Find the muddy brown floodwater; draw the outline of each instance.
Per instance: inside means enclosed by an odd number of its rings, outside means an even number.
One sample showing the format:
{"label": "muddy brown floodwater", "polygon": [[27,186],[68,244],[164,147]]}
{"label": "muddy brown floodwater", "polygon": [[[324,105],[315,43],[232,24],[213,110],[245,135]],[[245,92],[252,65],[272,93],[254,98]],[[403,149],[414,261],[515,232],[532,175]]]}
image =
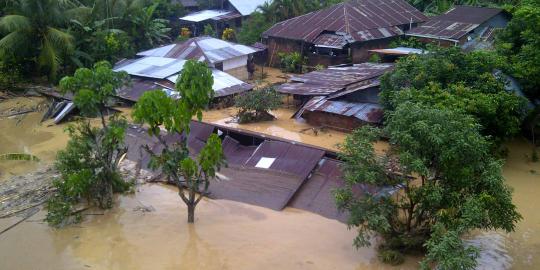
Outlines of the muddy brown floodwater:
{"label": "muddy brown floodwater", "polygon": [[[379,264],[374,248],[354,249],[351,244],[355,234],[343,224],[308,212],[288,208],[280,212],[240,203],[222,200],[204,200],[197,209],[195,225],[187,225],[186,220],[186,210],[175,189],[167,186],[147,184],[139,187],[135,194],[116,197],[116,208],[105,212],[94,211],[87,214],[83,223],[60,230],[52,229],[42,222],[45,212],[41,212],[0,236],[0,269],[203,269],[350,269],[363,270],[386,269],[416,269],[418,258],[408,258],[405,264],[395,267]],[[518,139],[508,144],[510,151],[504,170],[508,184],[515,189],[514,201],[524,218],[518,225],[515,233],[489,232],[479,232],[468,238],[470,243],[483,248],[479,269],[537,269],[540,264],[540,212],[537,207],[540,203],[540,164],[527,161],[533,147],[524,140]],[[67,140],[62,126],[39,125],[40,113],[26,115],[24,121],[19,121],[15,118],[0,120],[0,153],[24,151],[39,156],[42,160],[41,164],[27,165],[20,162],[0,164],[0,170],[9,174],[27,173],[51,163],[57,150],[63,148]],[[333,148],[344,139],[345,134],[328,130],[318,134],[296,134],[309,125],[289,118],[293,110],[281,109],[275,112],[278,120],[261,124],[234,126],[319,146]],[[237,124],[226,123],[234,110],[211,111],[204,116],[206,121],[230,125]],[[18,218],[0,219],[0,231],[17,222]],[[379,150],[384,149],[384,142],[375,146]],[[155,209],[149,213],[139,209]]]}

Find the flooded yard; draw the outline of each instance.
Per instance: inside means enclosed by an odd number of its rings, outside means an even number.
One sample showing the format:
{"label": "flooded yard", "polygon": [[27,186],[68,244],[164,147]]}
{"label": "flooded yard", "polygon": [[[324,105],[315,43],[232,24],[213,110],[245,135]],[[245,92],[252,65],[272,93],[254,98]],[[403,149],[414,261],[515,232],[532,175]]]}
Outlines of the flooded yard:
{"label": "flooded yard", "polygon": [[[354,249],[351,244],[356,232],[348,230],[345,224],[312,213],[290,208],[280,211],[224,200],[204,200],[197,209],[195,226],[186,224],[186,210],[175,189],[167,186],[146,184],[138,187],[135,194],[116,197],[116,208],[105,212],[97,210],[86,212],[83,223],[60,230],[52,229],[42,222],[45,212],[42,211],[0,236],[0,269],[264,269],[416,269],[419,258],[408,258],[405,264],[395,267],[379,264],[374,248]],[[503,172],[508,182],[515,190],[514,201],[524,218],[518,225],[515,233],[481,232],[472,237],[473,244],[483,246],[480,269],[532,269],[540,264],[540,213],[535,206],[540,205],[540,163],[528,162],[532,146],[522,138],[508,144],[510,152]],[[19,175],[52,164],[56,151],[65,147],[67,136],[63,131],[65,125],[55,126],[40,122],[42,111],[9,118],[0,118],[0,153],[24,152],[38,156],[42,162],[0,161],[0,181],[12,175]],[[295,110],[285,108],[273,112],[278,120],[260,124],[240,125],[230,122],[234,109],[212,111],[205,114],[205,121],[258,132],[332,149],[346,137],[345,133],[327,130],[315,132],[308,124],[289,118]],[[40,99],[27,103],[17,99],[0,103],[0,111],[15,105],[34,106]],[[18,218],[0,219],[0,232],[16,222]],[[384,149],[385,144],[377,144],[377,149]],[[140,209],[151,209],[150,213]]]}

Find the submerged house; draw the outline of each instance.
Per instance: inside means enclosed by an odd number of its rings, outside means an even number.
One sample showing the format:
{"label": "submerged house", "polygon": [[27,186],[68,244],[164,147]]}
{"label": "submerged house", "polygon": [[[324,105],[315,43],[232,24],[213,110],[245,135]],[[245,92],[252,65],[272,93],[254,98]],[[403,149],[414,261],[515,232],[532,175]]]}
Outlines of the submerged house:
{"label": "submerged house", "polygon": [[426,21],[427,17],[404,0],[351,0],[317,11],[313,12],[278,23],[263,33],[263,38],[268,46],[268,57],[270,65],[276,66],[280,61],[278,54],[282,53],[299,52],[308,57],[308,61],[311,66],[321,64],[327,66],[341,64],[350,62],[355,63],[365,62],[369,57],[368,49],[386,48],[391,41],[419,23]]}
{"label": "submerged house", "polygon": [[149,50],[137,53],[137,56],[144,57],[160,57],[173,58],[183,60],[194,60],[203,61],[207,63],[209,67],[225,72],[241,80],[247,80],[249,77],[249,70],[252,58],[257,51],[255,48],[229,42],[223,40],[210,37],[196,37],[188,40],[184,42],[172,44]]}
{"label": "submerged house", "polygon": [[511,18],[510,14],[502,9],[465,6],[456,6],[444,14],[430,18],[429,20],[406,32],[406,36],[418,38],[421,41],[427,43],[435,43],[441,46],[459,46],[466,50],[473,50],[477,48],[487,48],[491,47],[494,37],[494,33],[499,29],[505,28]]}
{"label": "submerged house", "polygon": [[265,3],[270,3],[272,0],[222,0],[219,4],[219,6],[213,7],[215,9],[209,9],[191,13],[179,19],[182,26],[189,28],[194,36],[198,36],[202,34],[206,25],[212,26],[216,33],[221,34],[225,28],[237,28],[241,26],[244,19],[257,10],[257,8]]}
{"label": "submerged house", "polygon": [[210,37],[202,37],[194,38],[182,43],[172,44],[138,53],[140,58],[120,61],[115,65],[114,71],[126,71],[132,78],[132,84],[119,90],[117,94],[121,98],[135,103],[145,91],[158,90],[163,90],[172,96],[175,96],[174,86],[187,60],[194,60],[204,62],[211,68],[214,79],[214,85],[215,97],[220,99],[253,89],[253,85],[243,82],[249,75],[248,68],[251,55],[256,52],[253,48],[228,42]]}
{"label": "submerged house", "polygon": [[291,78],[292,82],[281,85],[276,91],[285,94],[293,95],[298,104],[302,104],[300,109],[294,116],[304,118],[307,122],[315,126],[324,126],[339,130],[349,131],[366,124],[379,125],[382,121],[383,112],[379,102],[380,83],[378,78],[393,68],[393,64],[364,63],[355,65],[339,67],[334,67],[297,76]]}

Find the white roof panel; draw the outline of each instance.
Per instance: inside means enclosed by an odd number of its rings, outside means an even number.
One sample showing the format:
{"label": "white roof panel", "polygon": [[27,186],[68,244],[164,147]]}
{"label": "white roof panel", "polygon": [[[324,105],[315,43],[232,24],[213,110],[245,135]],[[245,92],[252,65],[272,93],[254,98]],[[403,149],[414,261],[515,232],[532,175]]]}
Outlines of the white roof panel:
{"label": "white roof panel", "polygon": [[113,70],[117,72],[120,71],[124,71],[131,75],[136,76],[159,79],[164,79],[170,76],[180,72],[182,70],[186,60],[180,60],[172,58],[154,57],[146,57],[136,60],[132,63],[122,66]]}
{"label": "white roof panel", "polygon": [[137,55],[140,56],[148,56],[161,57],[165,56],[168,52],[176,46],[176,44],[171,44],[169,45],[163,46],[158,48],[152,49],[138,53]]}
{"label": "white roof panel", "polygon": [[180,20],[187,21],[196,22],[200,22],[217,17],[231,13],[231,11],[219,10],[204,10],[202,11],[201,11],[189,14],[186,16],[180,18]]}
{"label": "white roof panel", "polygon": [[262,5],[266,2],[270,3],[273,1],[271,0],[229,0],[230,4],[234,6],[236,10],[244,16],[247,16],[251,14],[256,11],[257,8]]}

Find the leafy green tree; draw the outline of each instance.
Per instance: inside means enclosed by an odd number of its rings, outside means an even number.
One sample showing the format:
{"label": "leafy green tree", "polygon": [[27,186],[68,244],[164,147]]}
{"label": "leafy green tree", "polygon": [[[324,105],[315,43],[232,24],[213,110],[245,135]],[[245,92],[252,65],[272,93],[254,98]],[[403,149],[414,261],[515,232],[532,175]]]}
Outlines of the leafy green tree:
{"label": "leafy green tree", "polygon": [[[338,207],[350,213],[349,225],[358,228],[358,235],[354,242],[357,247],[370,245],[370,240],[374,233],[382,237],[381,251],[391,251],[395,254],[418,252],[426,250],[426,256],[422,264],[425,270],[435,263],[438,269],[475,269],[477,249],[465,246],[460,237],[468,232],[479,229],[487,230],[500,229],[511,232],[521,217],[512,203],[511,191],[502,175],[502,162],[493,158],[490,151],[490,143],[480,133],[480,127],[472,117],[450,109],[429,108],[409,102],[400,105],[389,116],[384,132],[390,139],[391,150],[384,156],[378,156],[374,151],[373,142],[380,139],[381,131],[371,127],[361,128],[348,137],[341,147],[341,158],[346,162],[343,168],[347,185],[335,192]],[[360,195],[354,192],[360,186],[379,191]],[[401,187],[396,191],[391,193],[392,187]]]}
{"label": "leafy green tree", "polygon": [[141,11],[129,17],[132,24],[131,30],[131,34],[138,49],[147,49],[171,40],[168,34],[172,28],[168,28],[169,21],[165,19],[155,18],[155,14],[158,3],[151,6],[143,8]]}
{"label": "leafy green tree", "polygon": [[[161,152],[155,152],[147,147],[145,148],[152,157],[150,167],[154,169],[160,168],[168,177],[172,181],[177,185],[181,199],[187,205],[188,215],[188,223],[195,223],[195,208],[208,191],[210,181],[215,177],[217,172],[224,163],[224,155],[219,137],[215,134],[211,135],[206,144],[196,158],[192,158],[187,143],[187,137],[189,136],[191,119],[196,115],[200,122],[202,118],[202,112],[208,105],[213,97],[213,80],[212,73],[204,63],[190,60],[185,65],[181,76],[177,81],[176,90],[180,92],[181,99],[175,100],[169,97],[162,91],[151,91],[144,94],[136,105],[133,114],[135,121],[139,123],[148,125],[148,131],[150,135],[158,139],[163,149]],[[166,143],[165,136],[170,136],[181,139],[173,144]],[[162,133],[161,126],[166,130],[167,134]]]}
{"label": "leafy green tree", "polygon": [[509,70],[511,74],[517,78],[520,82],[526,95],[534,100],[540,98],[540,8],[540,1],[524,1],[524,4],[516,10],[509,24],[499,35],[496,43],[498,51],[507,59],[510,64]]}
{"label": "leafy green tree", "polygon": [[203,35],[204,34],[206,36],[215,37],[216,35],[216,33],[214,29],[210,24],[206,24],[204,27]]}
{"label": "leafy green tree", "polygon": [[282,101],[281,95],[272,88],[271,87],[258,90],[250,91],[237,96],[235,99],[235,105],[239,110],[237,114],[238,120],[241,123],[245,123],[261,121],[273,120],[275,117],[268,112],[276,109],[281,105]]}
{"label": "leafy green tree", "polygon": [[12,9],[12,14],[6,15],[0,18],[0,30],[4,35],[0,40],[0,57],[3,58],[10,56],[14,56],[20,63],[27,62],[32,62],[34,65],[31,70],[38,70],[48,75],[50,79],[54,79],[58,72],[61,64],[73,49],[74,42],[72,36],[65,31],[66,24],[77,6],[71,5],[69,1],[51,0],[21,0],[14,3]]}
{"label": "leafy green tree", "polygon": [[267,20],[264,14],[260,12],[253,12],[250,16],[245,22],[244,20],[242,27],[238,33],[238,41],[243,44],[250,45],[257,42],[261,40],[262,33],[267,30],[273,25],[271,21]]}
{"label": "leafy green tree", "polygon": [[281,58],[280,59],[281,69],[285,72],[297,73],[301,73],[303,69],[303,67],[307,62],[307,58],[299,53],[300,52],[283,53],[282,52],[277,55]]}
{"label": "leafy green tree", "polygon": [[77,221],[81,218],[77,215],[73,220],[74,206],[85,198],[89,204],[94,204],[103,209],[112,207],[113,201],[113,193],[127,190],[129,186],[122,178],[118,171],[118,164],[128,149],[124,146],[125,131],[128,122],[120,115],[114,115],[107,120],[105,116],[110,99],[114,97],[116,89],[125,85],[127,81],[127,74],[113,72],[109,63],[101,62],[95,65],[93,69],[82,68],[77,70],[73,77],[66,77],[61,80],[60,87],[63,92],[73,93],[75,106],[86,116],[99,116],[102,124],[100,128],[92,126],[90,121],[82,121],[77,125],[70,125],[67,130],[71,137],[65,150],[59,151],[55,166],[62,176],[54,182],[57,192],[48,202],[48,210],[47,221],[54,226],[61,226],[73,221]]}
{"label": "leafy green tree", "polygon": [[494,71],[504,67],[504,62],[498,57],[488,52],[479,51],[468,53],[462,53],[458,47],[449,49],[430,47],[430,53],[402,58],[397,64],[394,71],[383,76],[381,80],[382,89],[381,96],[383,104],[387,111],[393,111],[398,106],[407,101],[443,109],[444,108],[457,109],[478,119],[484,135],[491,136],[494,141],[500,143],[516,135],[520,130],[521,124],[525,116],[525,99],[505,90],[505,82],[501,77],[494,75]]}

